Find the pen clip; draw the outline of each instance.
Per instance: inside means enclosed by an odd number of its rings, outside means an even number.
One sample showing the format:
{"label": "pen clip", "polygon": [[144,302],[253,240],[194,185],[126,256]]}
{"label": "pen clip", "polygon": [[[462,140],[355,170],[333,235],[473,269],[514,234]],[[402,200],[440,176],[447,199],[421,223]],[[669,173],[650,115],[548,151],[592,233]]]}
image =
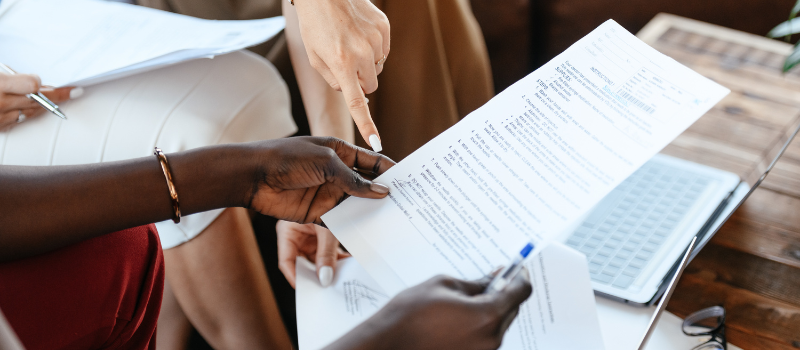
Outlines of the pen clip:
{"label": "pen clip", "polygon": [[37,97],[42,99],[44,103],[48,104],[50,106],[43,106],[52,112],[56,108],[56,104],[53,102],[43,94],[40,92],[39,92],[30,95],[37,96],[33,98],[35,99]]}

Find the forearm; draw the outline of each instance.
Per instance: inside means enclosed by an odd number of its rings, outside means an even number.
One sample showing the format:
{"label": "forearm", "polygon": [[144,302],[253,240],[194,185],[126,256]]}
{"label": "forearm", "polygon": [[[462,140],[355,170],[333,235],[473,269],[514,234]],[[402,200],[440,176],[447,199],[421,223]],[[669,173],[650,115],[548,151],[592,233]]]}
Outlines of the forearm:
{"label": "forearm", "polygon": [[301,36],[297,14],[296,10],[285,1],[283,7],[283,13],[286,20],[286,34],[288,47],[292,63],[304,103],[312,135],[317,136],[333,136],[354,144],[355,138],[353,122],[344,99],[341,93],[331,88],[325,80],[311,65]]}
{"label": "forearm", "polygon": [[[169,219],[173,212],[166,181],[156,156],[151,156],[132,160],[84,165],[42,167],[0,166],[0,214],[0,262],[42,253],[114,231]],[[252,175],[246,165],[252,163],[241,159],[247,155],[243,146],[218,146],[196,151],[181,152],[167,155],[179,197],[181,211],[184,215],[216,208],[246,205],[247,196],[252,189],[246,187],[252,183]]]}

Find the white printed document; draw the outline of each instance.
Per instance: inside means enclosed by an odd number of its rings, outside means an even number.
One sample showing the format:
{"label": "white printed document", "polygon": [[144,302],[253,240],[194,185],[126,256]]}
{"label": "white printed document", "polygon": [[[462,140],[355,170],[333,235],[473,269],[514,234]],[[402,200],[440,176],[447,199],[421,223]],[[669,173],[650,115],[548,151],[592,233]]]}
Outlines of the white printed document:
{"label": "white printed document", "polygon": [[0,15],[0,61],[20,73],[38,74],[46,85],[59,86],[87,86],[193,59],[212,57],[262,43],[279,33],[286,26],[283,17],[243,21],[218,21],[204,20],[128,4],[95,0],[3,0]]}
{"label": "white printed document", "polygon": [[[518,350],[548,350],[553,349],[574,350],[598,350],[604,347],[586,260],[582,254],[559,243],[552,243],[540,255],[531,257],[526,264],[530,274],[534,293],[520,308],[520,312],[505,335],[501,349]],[[348,332],[371,316],[391,299],[352,257],[338,261],[334,282],[327,288],[321,287],[316,276],[316,266],[303,258],[298,258],[296,268],[297,273],[296,292],[298,335],[300,350],[315,350],[323,348]]]}
{"label": "white printed document", "polygon": [[416,151],[375,180],[390,187],[390,196],[381,200],[349,198],[322,217],[328,227],[377,282],[391,295],[440,273],[464,279],[477,278],[504,264],[529,241],[535,244],[535,254],[726,95],[728,90],[651,48],[610,19],[548,63],[502,92],[486,104]]}
{"label": "white printed document", "polygon": [[315,264],[299,256],[296,261],[296,309],[299,349],[304,350],[314,350],[323,348],[353,329],[380,309],[391,299],[359,264],[354,258],[347,258],[337,261],[333,283],[327,287],[322,287],[317,276]]}

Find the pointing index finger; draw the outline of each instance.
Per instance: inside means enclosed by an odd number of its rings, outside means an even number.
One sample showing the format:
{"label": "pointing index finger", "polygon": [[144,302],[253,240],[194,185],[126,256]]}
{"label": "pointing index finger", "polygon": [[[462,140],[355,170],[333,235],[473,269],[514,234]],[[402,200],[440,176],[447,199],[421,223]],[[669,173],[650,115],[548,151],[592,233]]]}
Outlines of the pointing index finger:
{"label": "pointing index finger", "polygon": [[21,74],[15,75],[9,75],[3,74],[0,80],[0,91],[11,94],[17,94],[22,95],[34,93],[40,89],[41,81],[38,76]]}
{"label": "pointing index finger", "polygon": [[362,137],[376,152],[380,152],[382,148],[378,131],[371,117],[368,107],[367,101],[359,82],[357,73],[352,71],[346,77],[341,76],[337,77],[345,100],[351,115]]}

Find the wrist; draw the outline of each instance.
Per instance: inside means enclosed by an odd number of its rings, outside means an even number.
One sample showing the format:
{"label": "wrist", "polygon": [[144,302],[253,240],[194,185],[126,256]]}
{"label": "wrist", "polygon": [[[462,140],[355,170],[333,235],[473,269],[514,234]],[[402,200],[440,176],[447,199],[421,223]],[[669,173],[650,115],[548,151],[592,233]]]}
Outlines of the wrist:
{"label": "wrist", "polygon": [[207,147],[194,150],[168,154],[176,189],[180,198],[181,210],[185,215],[220,208],[246,206],[251,195],[255,175],[258,167],[258,158],[246,144],[235,144]]}
{"label": "wrist", "polygon": [[392,304],[391,302],[367,320],[327,347],[323,350],[378,350],[397,349],[400,342],[400,338],[403,333],[401,320],[398,316],[401,310],[392,310]]}

